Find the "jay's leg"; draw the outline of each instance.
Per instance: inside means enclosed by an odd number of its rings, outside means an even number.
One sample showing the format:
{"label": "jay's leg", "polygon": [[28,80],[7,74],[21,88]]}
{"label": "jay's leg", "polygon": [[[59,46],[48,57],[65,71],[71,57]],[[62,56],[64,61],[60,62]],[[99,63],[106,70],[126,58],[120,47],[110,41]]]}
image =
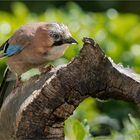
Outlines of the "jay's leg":
{"label": "jay's leg", "polygon": [[19,86],[19,85],[23,83],[21,79],[21,75],[17,75],[16,73],[16,81],[15,88]]}

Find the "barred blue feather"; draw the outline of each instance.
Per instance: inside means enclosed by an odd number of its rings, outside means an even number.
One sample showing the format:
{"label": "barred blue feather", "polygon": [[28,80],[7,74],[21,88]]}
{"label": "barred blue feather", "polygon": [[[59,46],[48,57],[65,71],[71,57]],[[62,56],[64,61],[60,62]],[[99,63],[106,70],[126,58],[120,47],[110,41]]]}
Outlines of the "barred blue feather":
{"label": "barred blue feather", "polygon": [[8,39],[0,48],[0,57],[8,56],[9,57],[22,51],[23,49],[24,48],[20,45],[13,45],[8,43]]}

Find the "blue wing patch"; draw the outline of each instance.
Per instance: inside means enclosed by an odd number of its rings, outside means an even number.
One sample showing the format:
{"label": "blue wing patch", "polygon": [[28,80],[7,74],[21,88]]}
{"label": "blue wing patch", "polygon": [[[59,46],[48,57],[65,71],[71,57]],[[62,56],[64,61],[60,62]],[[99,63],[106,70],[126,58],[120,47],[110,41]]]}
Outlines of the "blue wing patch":
{"label": "blue wing patch", "polygon": [[5,47],[4,53],[7,57],[8,55],[8,57],[18,53],[23,50],[24,47],[20,46],[22,45],[10,45],[10,43],[7,47],[6,49]]}

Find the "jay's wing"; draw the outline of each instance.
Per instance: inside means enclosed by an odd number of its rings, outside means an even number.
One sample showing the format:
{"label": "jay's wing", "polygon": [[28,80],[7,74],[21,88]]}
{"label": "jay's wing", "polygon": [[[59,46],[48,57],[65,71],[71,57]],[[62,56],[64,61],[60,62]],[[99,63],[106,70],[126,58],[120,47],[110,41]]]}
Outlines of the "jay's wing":
{"label": "jay's wing", "polygon": [[13,45],[8,42],[8,39],[0,48],[0,57],[8,56],[9,57],[22,51],[24,47],[20,45]]}
{"label": "jay's wing", "polygon": [[15,32],[10,39],[7,40],[0,48],[0,57],[8,56],[9,57],[20,52],[25,48],[31,44],[32,42],[33,37],[34,37],[36,27],[35,29],[29,26],[24,26],[22,27]]}

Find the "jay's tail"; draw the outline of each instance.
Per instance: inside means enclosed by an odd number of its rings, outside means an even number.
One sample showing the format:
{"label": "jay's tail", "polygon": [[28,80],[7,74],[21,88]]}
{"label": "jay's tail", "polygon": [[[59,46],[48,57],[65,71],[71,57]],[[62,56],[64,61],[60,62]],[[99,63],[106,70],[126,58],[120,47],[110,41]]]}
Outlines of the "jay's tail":
{"label": "jay's tail", "polygon": [[15,84],[15,79],[12,77],[14,76],[11,71],[7,68],[6,68],[3,78],[3,80],[0,86],[0,109],[2,105],[5,98],[9,95],[13,88]]}

